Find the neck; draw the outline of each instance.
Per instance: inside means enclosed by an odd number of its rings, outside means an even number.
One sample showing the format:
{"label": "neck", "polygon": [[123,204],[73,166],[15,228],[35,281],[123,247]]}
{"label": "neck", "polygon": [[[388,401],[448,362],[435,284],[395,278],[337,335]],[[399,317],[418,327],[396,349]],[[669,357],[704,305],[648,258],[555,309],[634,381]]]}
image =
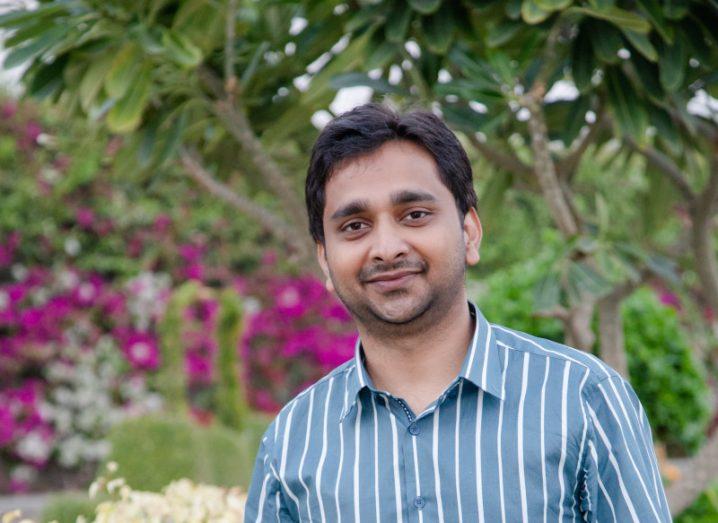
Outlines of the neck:
{"label": "neck", "polygon": [[456,377],[460,371],[473,333],[473,325],[464,292],[460,297],[426,328],[400,337],[387,338],[385,332],[378,335],[359,326],[359,331],[365,356],[367,371],[377,389],[386,391],[399,398],[403,398],[416,413],[421,412],[430,403],[435,400]]}

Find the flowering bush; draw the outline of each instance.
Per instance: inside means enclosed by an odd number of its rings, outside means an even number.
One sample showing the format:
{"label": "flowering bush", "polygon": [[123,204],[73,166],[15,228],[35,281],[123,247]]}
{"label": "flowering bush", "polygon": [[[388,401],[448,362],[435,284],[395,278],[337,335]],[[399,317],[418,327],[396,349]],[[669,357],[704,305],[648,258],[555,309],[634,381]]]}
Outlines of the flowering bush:
{"label": "flowering bush", "polygon": [[294,278],[277,276],[271,276],[255,282],[265,293],[256,292],[264,298],[257,311],[250,315],[243,338],[242,349],[242,359],[244,363],[244,378],[250,385],[248,393],[250,404],[263,411],[276,412],[291,398],[333,368],[352,357],[357,337],[351,318],[345,308],[313,277]]}
{"label": "flowering bush", "polygon": [[[0,417],[3,421],[0,433],[0,460],[10,465],[9,477],[0,478],[12,491],[27,488],[37,474],[54,457],[62,467],[73,467],[103,459],[108,451],[104,437],[109,427],[127,415],[158,409],[161,403],[159,397],[148,390],[146,372],[156,369],[159,364],[157,342],[151,328],[161,310],[148,310],[141,302],[161,303],[165,290],[162,277],[145,274],[130,282],[126,288],[115,290],[100,276],[66,268],[51,270],[40,268],[25,269],[20,265],[14,265],[14,280],[0,284]],[[134,290],[149,278],[155,285],[150,296]]]}
{"label": "flowering bush", "polygon": [[[0,491],[45,488],[57,483],[58,473],[72,469],[77,476],[63,485],[74,486],[93,476],[95,464],[107,453],[106,433],[119,420],[178,401],[187,402],[196,419],[207,422],[217,419],[229,425],[243,411],[226,405],[243,394],[256,409],[275,412],[295,393],[352,355],[354,337],[352,325],[344,309],[312,277],[286,277],[282,257],[275,255],[262,230],[239,215],[228,219],[226,209],[178,175],[171,164],[144,171],[131,144],[41,112],[28,104],[0,99],[0,344]],[[170,299],[190,280],[204,290],[183,306],[171,341],[163,328]],[[168,366],[167,356],[178,354],[181,386],[177,394],[166,394],[160,376]],[[234,288],[241,296],[238,313],[227,315],[221,297]],[[227,368],[235,368],[237,356],[243,371],[240,385],[228,379]],[[239,342],[239,328],[247,330]],[[230,359],[226,347],[235,348]]]}

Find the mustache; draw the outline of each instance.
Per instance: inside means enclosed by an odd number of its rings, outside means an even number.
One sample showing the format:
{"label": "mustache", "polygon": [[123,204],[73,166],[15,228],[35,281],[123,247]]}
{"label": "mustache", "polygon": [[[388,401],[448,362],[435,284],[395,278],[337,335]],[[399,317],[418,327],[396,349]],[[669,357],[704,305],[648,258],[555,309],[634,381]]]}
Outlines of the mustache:
{"label": "mustache", "polygon": [[374,265],[370,267],[364,268],[359,272],[359,279],[361,282],[365,282],[379,274],[395,271],[404,270],[411,270],[423,272],[428,268],[426,262],[418,261],[403,260],[393,264],[387,264],[383,263]]}

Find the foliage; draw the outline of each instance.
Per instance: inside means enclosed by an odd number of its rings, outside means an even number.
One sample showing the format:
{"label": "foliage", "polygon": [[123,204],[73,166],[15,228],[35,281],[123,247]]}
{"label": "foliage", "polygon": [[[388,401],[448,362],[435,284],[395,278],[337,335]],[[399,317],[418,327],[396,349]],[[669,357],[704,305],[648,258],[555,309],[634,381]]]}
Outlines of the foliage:
{"label": "foliage", "polygon": [[159,491],[170,482],[182,478],[229,487],[239,485],[248,487],[253,466],[255,453],[268,422],[266,418],[254,415],[245,420],[246,430],[238,432],[216,425],[202,426],[186,418],[153,416],[136,418],[115,426],[109,436],[112,449],[106,461],[118,463],[125,479],[137,489]]}
{"label": "foliage", "polygon": [[[471,298],[475,299],[482,312],[491,323],[495,323],[559,342],[563,341],[563,329],[559,319],[540,317],[535,311],[539,310],[537,299],[537,291],[542,280],[554,261],[551,247],[548,247],[528,259],[497,270],[479,279],[469,278],[468,283],[468,291]],[[543,229],[544,241],[547,246],[557,246],[557,239],[550,230]],[[488,239],[486,250],[492,250],[498,248]]]}
{"label": "foliage", "polygon": [[46,522],[56,521],[58,523],[74,523],[82,516],[86,521],[91,520],[94,516],[98,500],[89,499],[85,492],[78,492],[76,493],[66,493],[53,495],[47,503],[41,514],[41,521]]}
{"label": "foliage", "polygon": [[[695,452],[705,440],[705,433],[711,414],[708,389],[703,369],[696,361],[689,341],[681,329],[677,312],[674,308],[660,303],[654,291],[644,288],[634,293],[623,305],[622,314],[624,318],[625,339],[631,383],[642,400],[656,438],[665,443],[672,452]],[[666,296],[667,301],[672,297]]]}
{"label": "foliage", "polygon": [[718,520],[718,486],[714,485],[713,487],[707,490],[685,511],[675,519],[675,523],[712,523]]}

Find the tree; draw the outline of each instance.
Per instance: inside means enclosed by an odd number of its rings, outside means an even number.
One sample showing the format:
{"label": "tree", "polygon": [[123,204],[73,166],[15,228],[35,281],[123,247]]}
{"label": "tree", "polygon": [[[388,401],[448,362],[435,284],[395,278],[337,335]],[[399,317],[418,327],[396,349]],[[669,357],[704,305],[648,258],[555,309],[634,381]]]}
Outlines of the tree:
{"label": "tree", "polygon": [[[646,158],[649,178],[665,177],[680,191],[681,205],[690,214],[690,253],[700,281],[699,300],[715,311],[718,304],[718,269],[713,230],[718,187],[718,117],[688,111],[689,103],[697,96],[718,93],[718,41],[714,29],[718,24],[718,9],[709,2],[582,2],[545,0],[450,2],[435,0],[364,3],[347,25],[355,38],[366,35],[383,42],[379,60],[370,55],[361,70],[352,71],[336,80],[343,85],[364,84],[404,102],[406,95],[440,111],[467,139],[482,156],[505,174],[497,177],[497,185],[506,188],[512,185],[541,194],[556,226],[570,246],[561,273],[548,275],[541,286],[543,313],[562,319],[568,343],[590,351],[597,338],[590,324],[598,308],[601,355],[625,374],[626,369],[619,304],[650,274],[671,278],[666,260],[677,261],[681,245],[666,249],[637,233],[645,228],[635,227],[634,242],[597,242],[598,222],[579,206],[575,176],[583,155],[592,147],[620,139],[619,146]],[[718,454],[718,433],[714,435],[696,457],[683,464],[684,480],[668,488],[673,510],[678,512],[697,495],[714,475]],[[572,95],[559,100],[552,95],[561,87]]]}

